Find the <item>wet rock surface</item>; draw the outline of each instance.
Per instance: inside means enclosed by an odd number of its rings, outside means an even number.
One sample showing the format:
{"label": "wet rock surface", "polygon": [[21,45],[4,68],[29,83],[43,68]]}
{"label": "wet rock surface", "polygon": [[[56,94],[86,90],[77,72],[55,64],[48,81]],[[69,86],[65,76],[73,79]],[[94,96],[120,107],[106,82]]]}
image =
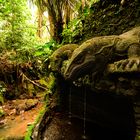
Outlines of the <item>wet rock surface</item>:
{"label": "wet rock surface", "polygon": [[[56,79],[56,88],[55,92],[59,95],[59,104],[61,109],[63,113],[65,112],[70,113],[72,117],[78,118],[77,122],[72,119],[71,125],[68,124],[69,121],[64,117],[53,116],[51,123],[47,124],[45,129],[38,129],[42,131],[41,132],[44,140],[74,140],[87,139],[91,140],[102,139],[110,139],[112,140],[117,139],[132,140],[138,136],[140,138],[140,119],[138,116],[140,113],[140,98],[139,93],[140,85],[139,74],[140,61],[139,57],[140,43],[139,39],[140,31],[140,27],[136,27],[131,30],[120,35],[116,35],[96,37],[90,39],[86,41],[73,51],[70,59],[67,53],[66,55],[66,59],[62,57],[64,53],[59,53],[59,51],[66,52],[59,49],[57,50],[55,55],[53,55],[52,64],[57,64],[55,70],[53,69],[53,65],[49,65],[55,73]],[[78,120],[85,120],[87,124],[86,127],[87,136],[83,136],[83,129],[85,126]],[[59,57],[61,61],[61,64],[56,61],[55,56]],[[79,77],[82,80],[78,81]],[[95,129],[95,123],[97,126]]]}
{"label": "wet rock surface", "polygon": [[57,113],[52,120],[48,126],[46,126],[46,130],[43,135],[43,140],[80,140],[84,139],[91,140],[99,140],[103,139],[112,140],[117,140],[122,139],[127,140],[131,140],[133,139],[131,135],[128,133],[124,131],[119,131],[121,130],[107,128],[103,127],[99,127],[99,126],[95,124],[90,122],[86,122],[85,131],[85,135],[83,135],[84,133],[83,120],[76,118],[71,118],[71,121],[68,117],[68,114]]}

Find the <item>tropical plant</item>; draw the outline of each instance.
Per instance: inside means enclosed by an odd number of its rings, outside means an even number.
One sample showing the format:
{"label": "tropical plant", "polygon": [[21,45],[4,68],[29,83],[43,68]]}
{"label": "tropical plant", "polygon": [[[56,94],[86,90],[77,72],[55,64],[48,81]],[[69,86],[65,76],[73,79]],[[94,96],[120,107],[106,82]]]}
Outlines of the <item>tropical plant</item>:
{"label": "tropical plant", "polygon": [[35,41],[34,37],[36,29],[34,25],[29,23],[30,16],[27,5],[27,1],[25,0],[4,0],[0,0],[0,48],[3,49],[15,49],[28,46],[32,46],[34,41]]}
{"label": "tropical plant", "polygon": [[86,16],[87,18],[89,14],[90,16],[91,8],[92,4],[93,4],[99,1],[100,0],[82,0],[80,4],[78,6],[78,8],[77,6],[78,12],[77,17],[70,21],[67,27],[65,28],[64,29],[62,33],[63,39],[63,43],[77,43],[77,39],[78,37],[78,41],[83,40],[82,35],[83,37],[83,31],[86,18]]}
{"label": "tropical plant", "polygon": [[75,8],[80,2],[81,4],[81,0],[32,0],[33,3],[36,4],[40,12],[41,10],[42,14],[46,9],[47,8],[49,23],[50,21],[50,34],[53,40],[58,41],[56,42],[61,43],[62,41],[62,37],[63,27],[65,27],[69,24],[68,23],[73,16],[71,15],[77,12],[75,12]]}
{"label": "tropical plant", "polygon": [[0,85],[0,104],[3,104],[4,102],[4,95],[6,91],[6,88],[4,87],[4,83],[1,82]]}

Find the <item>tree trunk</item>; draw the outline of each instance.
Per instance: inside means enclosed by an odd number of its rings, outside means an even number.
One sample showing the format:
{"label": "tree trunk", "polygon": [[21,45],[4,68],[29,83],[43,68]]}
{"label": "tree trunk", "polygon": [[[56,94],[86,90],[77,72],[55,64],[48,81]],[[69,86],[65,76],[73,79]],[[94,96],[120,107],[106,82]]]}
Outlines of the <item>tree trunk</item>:
{"label": "tree trunk", "polygon": [[64,17],[65,27],[67,27],[67,26],[70,21],[71,15],[71,11],[69,5],[68,7],[68,3],[66,3],[66,6],[64,10]]}
{"label": "tree trunk", "polygon": [[48,16],[49,21],[50,25],[49,23],[50,32],[50,35],[53,40],[54,32],[54,25],[52,15],[51,17],[49,13]]}
{"label": "tree trunk", "polygon": [[82,8],[82,12],[85,6],[85,0],[81,0],[82,6],[81,4]]}
{"label": "tree trunk", "polygon": [[43,18],[43,12],[39,10],[38,11],[38,27],[37,34],[39,38],[42,38],[43,32],[42,32]]}
{"label": "tree trunk", "polygon": [[50,0],[48,0],[46,4],[45,5],[47,6],[49,18],[50,26],[50,31],[52,39],[59,43],[63,42],[62,41],[62,37],[63,25],[62,13],[61,9],[62,11],[60,4],[59,6],[59,2],[54,6],[53,2]]}

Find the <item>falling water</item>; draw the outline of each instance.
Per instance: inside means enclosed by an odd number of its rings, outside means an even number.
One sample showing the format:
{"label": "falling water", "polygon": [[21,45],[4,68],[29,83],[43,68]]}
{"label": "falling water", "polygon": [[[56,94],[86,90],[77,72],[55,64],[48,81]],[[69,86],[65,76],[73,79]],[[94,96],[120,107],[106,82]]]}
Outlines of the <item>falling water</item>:
{"label": "falling water", "polygon": [[84,108],[83,121],[84,121],[83,124],[83,132],[82,139],[87,139],[86,134],[86,111],[87,101],[86,97],[87,99],[86,93],[86,89],[85,87],[84,94]]}
{"label": "falling water", "polygon": [[71,88],[70,86],[69,95],[69,120],[68,124],[71,125],[71,121],[72,113],[72,103],[71,105],[72,99],[72,95]]}

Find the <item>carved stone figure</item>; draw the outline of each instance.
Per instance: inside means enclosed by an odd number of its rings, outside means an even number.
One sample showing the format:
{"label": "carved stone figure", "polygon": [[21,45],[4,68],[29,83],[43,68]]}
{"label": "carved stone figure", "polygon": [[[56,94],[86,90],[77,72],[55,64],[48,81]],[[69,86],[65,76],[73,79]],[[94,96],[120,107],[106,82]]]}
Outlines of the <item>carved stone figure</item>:
{"label": "carved stone figure", "polygon": [[73,51],[77,48],[78,48],[78,45],[76,44],[67,44],[59,48],[51,55],[50,60],[50,66],[51,70],[57,72],[61,73],[62,63],[66,60],[70,59],[71,56]]}
{"label": "carved stone figure", "polygon": [[[112,92],[117,95],[117,94],[131,98],[132,102],[133,102],[134,114],[136,125],[136,140],[140,139],[140,98],[139,94],[140,84],[140,48],[140,27],[136,27],[129,31],[118,36],[117,35],[96,37],[86,41],[76,49],[74,51],[72,54],[71,58],[70,58],[65,71],[64,76],[66,80],[74,81],[80,77],[85,77],[83,76],[88,75],[88,82],[87,82],[93,91],[97,90],[101,92],[105,90]],[[110,78],[111,76],[109,75],[115,75],[115,78]]]}
{"label": "carved stone figure", "polygon": [[97,73],[101,71],[103,72],[104,71],[107,64],[120,60],[125,59],[132,57],[136,57],[140,55],[140,27],[137,27],[133,29],[121,35],[117,36],[113,35],[114,36],[108,36],[96,37],[86,41],[73,52],[71,59],[70,58],[66,71],[65,69],[64,77],[67,79],[71,78],[69,79],[77,78],[77,76],[83,75],[83,73],[89,72],[89,68],[91,73]]}
{"label": "carved stone figure", "polygon": [[[118,96],[120,96],[131,101],[130,105],[133,106],[136,129],[136,133],[135,140],[140,140],[140,97],[139,93],[140,87],[140,27],[136,27],[129,31],[120,35],[116,35],[96,37],[86,41],[80,45],[72,44],[68,44],[63,46],[55,51],[50,58],[50,67],[52,71],[61,74],[65,79],[60,85],[62,89],[62,93],[64,93],[64,89],[66,90],[66,94],[68,94],[68,87],[64,88],[69,83],[73,83],[71,87],[70,86],[72,94],[76,100],[72,102],[74,107],[73,111],[81,113],[82,100],[80,100],[83,88],[83,86],[90,90],[88,99],[90,100],[90,104],[88,105],[89,102],[87,100],[87,110],[89,110],[89,114],[87,113],[87,118],[97,119],[102,125],[104,119],[109,120],[110,124],[117,122],[119,130],[122,125],[118,122],[125,122],[124,125],[125,125],[122,129],[126,128],[128,122],[131,121],[131,117],[129,118],[125,112],[127,109],[129,110],[128,104],[123,108],[121,103],[123,102],[125,105],[124,100],[119,102]],[[46,128],[45,123],[47,126],[46,120],[46,116],[45,114],[41,121],[38,125],[38,129],[34,131],[33,138],[36,139],[41,139],[43,131]],[[119,117],[115,117],[119,114],[114,109],[114,107],[118,109],[120,113],[123,112]],[[77,106],[81,108],[75,108],[74,104],[80,104]],[[112,94],[111,98],[106,95],[108,94]],[[110,102],[110,106],[105,102]],[[120,116],[124,116],[123,120]],[[80,92],[77,94],[79,88]],[[93,100],[92,97],[96,97]],[[65,104],[68,104],[67,100]],[[114,106],[114,100],[116,104]],[[69,81],[67,84],[67,79]],[[94,92],[96,95],[94,96]],[[97,94],[99,95],[97,98]],[[38,132],[38,134],[35,133]]]}

